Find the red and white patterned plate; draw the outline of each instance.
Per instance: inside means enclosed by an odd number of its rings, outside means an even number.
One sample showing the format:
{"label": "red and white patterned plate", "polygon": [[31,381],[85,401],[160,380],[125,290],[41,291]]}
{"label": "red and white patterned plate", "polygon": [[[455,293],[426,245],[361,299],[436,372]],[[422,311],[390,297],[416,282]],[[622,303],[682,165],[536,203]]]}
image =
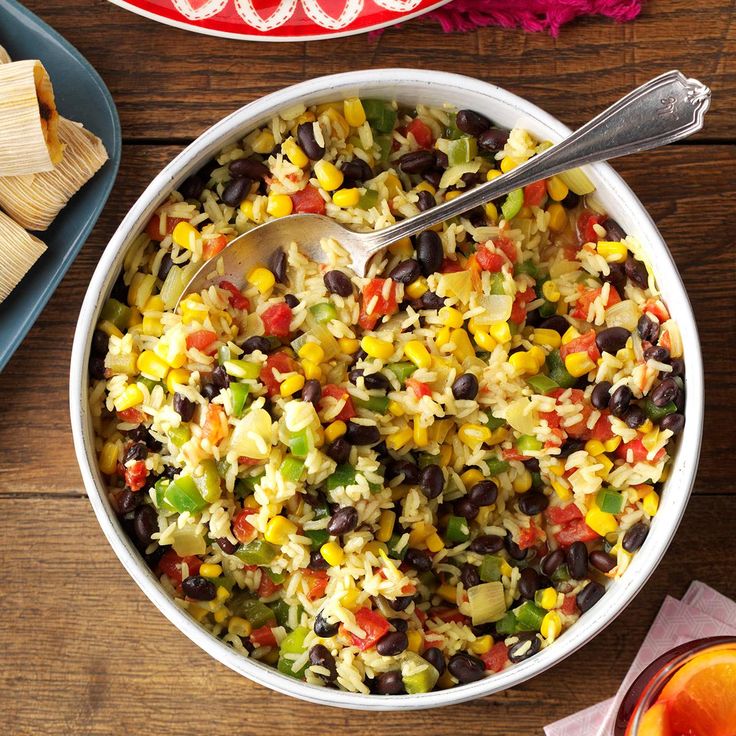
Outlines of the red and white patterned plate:
{"label": "red and white patterned plate", "polygon": [[157,21],[196,32],[230,38],[269,41],[292,41],[320,39],[350,35],[379,29],[420,15],[446,4],[450,0],[110,0],[114,4]]}

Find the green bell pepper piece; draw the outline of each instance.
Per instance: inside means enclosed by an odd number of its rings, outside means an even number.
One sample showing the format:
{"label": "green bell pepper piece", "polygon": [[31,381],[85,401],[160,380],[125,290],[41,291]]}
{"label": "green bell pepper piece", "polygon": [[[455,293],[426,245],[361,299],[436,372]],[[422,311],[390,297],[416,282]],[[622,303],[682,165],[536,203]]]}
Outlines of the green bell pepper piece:
{"label": "green bell pepper piece", "polygon": [[391,135],[374,135],[374,141],[379,147],[380,153],[379,162],[384,168],[388,164],[392,148],[393,140]]}
{"label": "green bell pepper piece", "polygon": [[380,133],[390,133],[393,129],[396,123],[397,117],[397,111],[392,108],[389,104],[381,100],[367,99],[362,101],[363,106],[366,117],[371,126]]}
{"label": "green bell pepper piece", "polygon": [[524,194],[523,189],[519,188],[512,191],[507,195],[505,200],[501,207],[503,218],[508,221],[514,218],[520,211],[524,202]]}
{"label": "green bell pepper piece", "polygon": [[543,443],[531,435],[521,435],[517,441],[517,449],[522,454],[529,451],[538,451],[542,449]]}
{"label": "green bell pepper piece", "polygon": [[542,621],[547,612],[546,610],[538,606],[532,601],[528,600],[514,610],[518,629],[522,631],[539,631],[541,627]]}
{"label": "green bell pepper piece", "polygon": [[239,594],[238,599],[231,599],[229,606],[232,612],[244,618],[250,622],[253,628],[259,628],[275,621],[276,617],[273,611],[265,604],[248,594]]}
{"label": "green bell pepper piece", "polygon": [[221,481],[215,461],[211,459],[204,459],[199,464],[199,468],[203,469],[201,475],[194,476],[194,481],[202,497],[207,503],[211,503],[220,498],[222,490],[221,487]]}
{"label": "green bell pepper piece", "polygon": [[171,482],[171,480],[167,478],[160,478],[154,485],[156,504],[156,508],[163,509],[170,511],[176,511],[166,499],[165,495],[167,489]]}
{"label": "green bell pepper piece", "polygon": [[[288,445],[292,455],[297,458],[304,458],[308,455],[310,443],[309,430],[307,428],[291,434],[288,439]],[[300,469],[299,475],[301,475],[301,471]]]}
{"label": "green bell pepper piece", "polygon": [[161,385],[161,382],[146,377],[141,375],[137,377],[136,382],[144,385],[150,393],[156,385]]}
{"label": "green bell pepper piece", "polygon": [[378,199],[378,192],[375,190],[367,188],[364,194],[362,194],[357,205],[360,209],[364,210],[368,210],[376,206]]}
{"label": "green bell pepper piece", "polygon": [[336,469],[326,480],[326,488],[328,492],[340,487],[345,487],[354,484],[356,479],[356,472],[354,467],[348,464],[337,465]]}
{"label": "green bell pepper piece", "polygon": [[177,427],[173,427],[169,429],[168,435],[173,444],[177,447],[181,447],[185,443],[191,438],[191,430],[187,424],[182,424]]}
{"label": "green bell pepper piece", "polygon": [[450,140],[456,140],[461,138],[467,135],[457,127],[456,120],[456,113],[452,113],[450,116],[450,121],[445,131],[444,137]]}
{"label": "green bell pepper piece", "polygon": [[448,541],[459,543],[469,540],[470,534],[467,520],[463,517],[453,515],[449,517],[445,536]]}
{"label": "green bell pepper piece", "polygon": [[236,419],[242,417],[249,394],[250,390],[250,386],[247,384],[231,382],[229,387],[232,395],[232,403],[233,415]]}
{"label": "green bell pepper piece", "polygon": [[488,421],[486,425],[490,429],[494,430],[506,425],[506,420],[502,418],[498,418],[494,416],[489,410],[486,414]]}
{"label": "green bell pepper piece", "polygon": [[262,478],[265,472],[261,472],[256,475],[249,476],[244,478],[239,478],[236,482],[234,491],[235,497],[242,499],[254,493],[255,487]]}
{"label": "green bell pepper piece", "polygon": [[477,142],[475,138],[468,136],[449,141],[447,153],[449,166],[453,166],[468,163],[476,157],[477,153]]}
{"label": "green bell pepper piece", "polygon": [[100,320],[111,322],[123,332],[127,329],[131,313],[131,308],[114,298],[110,298],[104,305],[100,315]]}
{"label": "green bell pepper piece", "polygon": [[550,317],[556,314],[557,308],[557,304],[545,300],[543,304],[539,308],[539,312],[540,316],[545,317]]}
{"label": "green bell pepper piece", "polygon": [[180,513],[187,511],[191,513],[195,513],[201,510],[207,505],[207,501],[203,498],[195,482],[191,476],[183,475],[171,482],[165,491],[164,500],[176,511]]}
{"label": "green bell pepper piece", "polygon": [[507,471],[510,467],[509,462],[495,458],[490,458],[485,461],[488,467],[489,475],[493,476],[498,475],[502,473]]}
{"label": "green bell pepper piece", "polygon": [[559,351],[555,350],[547,354],[546,363],[549,373],[549,377],[558,384],[561,388],[570,388],[575,385],[577,379],[570,374],[565,367],[563,359],[560,356]]}
{"label": "green bell pepper piece", "polygon": [[319,519],[325,518],[331,515],[330,509],[327,503],[327,501],[320,496],[318,496],[309,502],[314,512],[314,518],[318,520]]}
{"label": "green bell pepper piece", "polygon": [[516,633],[518,632],[516,618],[513,612],[509,611],[504,617],[495,624],[497,633],[506,636]]}
{"label": "green bell pepper piece", "polygon": [[310,311],[318,323],[323,324],[327,324],[332,320],[337,318],[338,315],[336,307],[330,302],[321,302],[310,307]]}
{"label": "green bell pepper piece", "polygon": [[315,530],[306,530],[302,533],[311,540],[311,546],[313,550],[318,550],[324,544],[329,541],[330,534],[325,530],[321,529]]}
{"label": "green bell pepper piece", "polygon": [[[275,615],[277,624],[288,628],[289,617],[291,606],[281,599],[278,600],[270,605],[270,606]],[[301,620],[301,617],[304,611],[303,607],[301,605],[297,605],[297,614],[296,618],[297,622]]]}
{"label": "green bell pepper piece", "polygon": [[504,276],[500,273],[492,273],[490,279],[490,293],[493,295],[506,295],[505,287],[505,283]]}
{"label": "green bell pepper piece", "polygon": [[600,489],[596,496],[596,502],[601,511],[613,514],[619,514],[623,510],[625,503],[625,499],[622,493],[612,489]]}
{"label": "green bell pepper piece", "polygon": [[566,564],[562,564],[564,565],[560,565],[550,577],[552,581],[556,583],[563,582],[570,580],[570,576],[568,568]]}
{"label": "green bell pepper piece", "polygon": [[479,570],[480,579],[484,582],[495,582],[501,580],[501,566],[504,560],[500,556],[494,555],[485,555],[481,563]]}
{"label": "green bell pepper piece", "polygon": [[536,280],[539,273],[538,268],[530,258],[522,263],[517,263],[514,267],[514,275],[526,274],[530,276]]}
{"label": "green bell pepper piece", "polygon": [[[428,693],[434,688],[439,678],[439,672],[435,667],[425,660],[421,662],[422,668],[417,671],[405,674],[402,673],[402,680],[407,694]],[[410,665],[414,663],[409,661],[404,665]],[[419,662],[419,655],[414,655]],[[414,657],[409,658],[414,660]]]}
{"label": "green bell pepper piece", "polygon": [[556,388],[558,388],[558,384],[549,377],[543,374],[537,374],[526,379],[528,384],[539,394],[543,395]]}
{"label": "green bell pepper piece", "polygon": [[255,540],[243,545],[241,545],[234,554],[246,564],[251,565],[269,565],[277,555],[278,551],[277,547],[263,540]]}
{"label": "green bell pepper piece", "polygon": [[400,551],[397,551],[397,547],[400,541],[401,537],[399,534],[393,533],[387,544],[389,556],[394,559],[404,560],[408,547],[408,545],[404,545]]}
{"label": "green bell pepper piece", "polygon": [[644,406],[644,410],[648,418],[657,424],[665,417],[677,411],[677,408],[674,402],[670,402],[663,407],[658,407],[652,402],[650,398],[647,398]]}
{"label": "green bell pepper piece", "polygon": [[302,679],[306,670],[310,665],[309,660],[297,671],[293,670],[294,659],[285,657],[286,654],[301,655],[306,649],[304,642],[309,631],[306,627],[300,626],[285,637],[282,641],[279,648],[279,657],[277,668],[280,672],[297,679]]}
{"label": "green bell pepper piece", "polygon": [[413,363],[406,361],[389,364],[386,366],[396,377],[402,386],[403,386],[407,378],[409,378],[417,369]]}
{"label": "green bell pepper piece", "polygon": [[288,454],[281,463],[280,472],[285,479],[289,481],[296,482],[300,479],[304,469],[304,461]]}
{"label": "green bell pepper piece", "polygon": [[371,396],[367,399],[353,399],[354,403],[359,407],[384,415],[388,412],[388,408],[390,401],[387,396]]}

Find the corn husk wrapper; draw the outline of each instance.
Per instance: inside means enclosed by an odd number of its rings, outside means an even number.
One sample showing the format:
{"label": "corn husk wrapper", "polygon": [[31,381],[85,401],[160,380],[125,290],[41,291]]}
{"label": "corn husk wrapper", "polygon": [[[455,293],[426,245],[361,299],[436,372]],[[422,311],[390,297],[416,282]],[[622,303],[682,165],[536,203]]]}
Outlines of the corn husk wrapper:
{"label": "corn husk wrapper", "polygon": [[46,249],[45,243],[28,233],[8,216],[0,211],[0,303],[4,300],[21,280],[35,262]]}
{"label": "corn husk wrapper", "polygon": [[0,176],[13,176],[50,170],[62,160],[63,146],[58,136],[58,113],[55,105],[52,85],[44,67],[37,59],[0,64]]}
{"label": "corn husk wrapper", "polygon": [[108,158],[105,147],[99,139],[80,124],[61,117],[59,123],[59,136],[65,146],[63,159],[52,171],[9,177],[0,177],[0,207],[24,228],[37,231],[46,230],[71,197],[98,171]]}
{"label": "corn husk wrapper", "polygon": [[1,46],[0,47],[0,64],[4,64],[8,63],[12,60],[11,59],[7,51]]}

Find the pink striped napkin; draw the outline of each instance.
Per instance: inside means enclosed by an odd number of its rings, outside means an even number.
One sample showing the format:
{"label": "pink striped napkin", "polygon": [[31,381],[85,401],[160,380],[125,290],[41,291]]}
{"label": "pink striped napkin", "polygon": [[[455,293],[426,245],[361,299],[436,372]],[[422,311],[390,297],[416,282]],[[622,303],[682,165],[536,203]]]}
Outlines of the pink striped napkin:
{"label": "pink striped napkin", "polygon": [[547,736],[610,736],[621,700],[634,680],[648,664],[674,647],[699,638],[723,635],[736,635],[736,603],[699,581],[694,581],[681,600],[667,597],[618,691],[614,697],[546,726],[544,730]]}

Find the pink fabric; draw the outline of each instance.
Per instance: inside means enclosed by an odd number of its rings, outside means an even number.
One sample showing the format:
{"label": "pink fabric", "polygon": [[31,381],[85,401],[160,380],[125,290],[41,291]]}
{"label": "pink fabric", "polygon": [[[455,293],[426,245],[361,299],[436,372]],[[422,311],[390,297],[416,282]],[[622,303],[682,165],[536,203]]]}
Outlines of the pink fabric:
{"label": "pink fabric", "polygon": [[536,32],[545,31],[554,36],[558,34],[561,26],[581,15],[602,15],[620,22],[630,21],[641,12],[641,0],[454,0],[448,4],[426,16],[439,22],[445,32],[474,30],[474,28],[492,25],[508,28],[519,27],[526,31]]}

